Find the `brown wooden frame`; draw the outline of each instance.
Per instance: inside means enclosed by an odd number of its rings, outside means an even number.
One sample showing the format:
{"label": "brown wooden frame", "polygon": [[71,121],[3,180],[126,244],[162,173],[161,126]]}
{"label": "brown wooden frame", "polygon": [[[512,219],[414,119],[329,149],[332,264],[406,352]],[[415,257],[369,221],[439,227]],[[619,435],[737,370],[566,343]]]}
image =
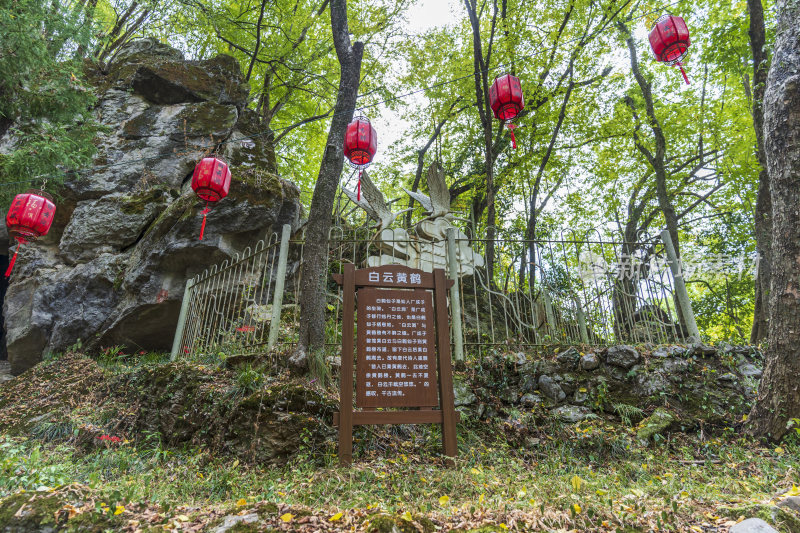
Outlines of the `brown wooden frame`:
{"label": "brown wooden frame", "polygon": [[[343,274],[333,276],[334,280],[343,287],[343,315],[340,390],[340,411],[334,414],[333,424],[339,426],[339,460],[342,465],[350,465],[352,461],[352,433],[354,425],[407,424],[442,424],[443,451],[446,456],[457,457],[457,439],[456,424],[459,417],[455,410],[447,301],[447,291],[454,282],[446,279],[444,269],[436,269],[430,273],[400,265],[392,265],[356,270],[354,264],[345,264]],[[360,287],[401,288],[411,288],[406,284],[369,281],[369,272],[378,272],[380,280],[385,272],[394,273],[393,279],[397,279],[396,273],[419,274],[422,282],[412,288],[433,290],[437,346],[437,371],[439,390],[439,409],[426,409],[398,411],[376,411],[372,410],[354,411],[353,402],[354,376],[354,351],[355,297]]]}

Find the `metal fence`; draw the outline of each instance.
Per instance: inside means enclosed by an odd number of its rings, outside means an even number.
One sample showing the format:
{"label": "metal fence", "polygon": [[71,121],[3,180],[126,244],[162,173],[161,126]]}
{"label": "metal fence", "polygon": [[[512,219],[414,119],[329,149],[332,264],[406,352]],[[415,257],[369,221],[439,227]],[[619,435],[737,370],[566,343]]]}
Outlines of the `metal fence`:
{"label": "metal fence", "polygon": [[[341,345],[341,290],[331,279],[330,274],[342,272],[344,263],[362,267],[399,263],[426,270],[444,268],[450,278],[456,280],[449,299],[452,342],[456,359],[490,349],[562,344],[608,345],[623,342],[674,342],[698,333],[681,277],[674,278],[669,239],[645,236],[637,242],[617,242],[571,231],[562,233],[558,239],[533,241],[496,239],[494,279],[489,280],[484,262],[487,240],[470,238],[457,229],[446,229],[438,238],[417,229],[384,230],[379,236],[368,228],[333,228],[330,233],[328,264],[326,343],[333,348]],[[172,355],[224,353],[230,355],[268,352],[277,345],[290,345],[296,343],[299,320],[297,304],[304,239],[291,240],[287,225],[280,238],[277,234],[188,281]]]}

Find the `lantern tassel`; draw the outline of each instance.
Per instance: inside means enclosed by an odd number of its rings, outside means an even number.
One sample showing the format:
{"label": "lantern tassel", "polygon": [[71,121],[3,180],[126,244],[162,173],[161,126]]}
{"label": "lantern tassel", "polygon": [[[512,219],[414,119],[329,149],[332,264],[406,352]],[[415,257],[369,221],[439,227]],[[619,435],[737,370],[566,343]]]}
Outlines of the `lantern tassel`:
{"label": "lantern tassel", "polygon": [[686,84],[690,84],[687,75],[684,70],[680,61],[676,64],[678,65],[681,72],[686,83]]}
{"label": "lantern tassel", "polygon": [[514,130],[517,126],[516,124],[510,123],[507,126],[510,131],[511,138],[512,142],[512,146],[516,151],[517,147],[514,131]]}
{"label": "lantern tassel", "polygon": [[357,201],[361,202],[361,182],[362,170],[360,170],[359,173],[357,187]]}
{"label": "lantern tassel", "polygon": [[203,239],[205,227],[206,225],[207,215],[210,211],[210,209],[207,204],[205,208],[202,212],[203,216],[203,220],[201,226],[200,234],[199,236],[199,240],[202,241]]}
{"label": "lantern tassel", "polygon": [[9,265],[5,273],[6,278],[10,277],[10,275],[12,271],[15,264],[20,247],[23,241],[19,240],[15,252],[11,259],[9,263]]}

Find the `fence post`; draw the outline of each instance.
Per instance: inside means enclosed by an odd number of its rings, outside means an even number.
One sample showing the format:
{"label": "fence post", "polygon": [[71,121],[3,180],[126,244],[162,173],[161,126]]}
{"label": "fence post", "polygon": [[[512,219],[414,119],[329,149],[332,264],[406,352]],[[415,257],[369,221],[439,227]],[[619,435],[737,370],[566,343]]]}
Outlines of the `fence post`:
{"label": "fence post", "polygon": [[178,354],[185,329],[186,319],[191,299],[192,279],[191,277],[186,283],[182,302],[175,334],[170,357],[171,362],[175,360]]}
{"label": "fence post", "polygon": [[455,361],[464,361],[461,307],[459,288],[459,279],[460,269],[457,259],[455,237],[455,228],[451,227],[446,229],[447,247],[447,262],[450,279],[454,281],[453,285],[450,289],[451,320],[454,344],[454,357]]}
{"label": "fence post", "polygon": [[575,300],[577,309],[577,315],[580,333],[582,343],[587,344],[589,343],[589,339],[586,321],[585,316],[580,298],[578,295]]}
{"label": "fence post", "polygon": [[674,283],[676,296],[690,337],[694,337],[694,340],[699,341],[700,337],[699,330],[697,326],[683,275],[671,237],[668,230],[664,229],[661,233],[662,242],[663,241]]}
{"label": "fence post", "polygon": [[546,330],[553,340],[557,331],[555,317],[549,292],[549,285],[542,272],[542,295],[545,306],[547,329]]}
{"label": "fence post", "polygon": [[291,224],[283,224],[279,253],[279,257],[275,287],[270,328],[268,340],[268,351],[273,348],[277,340],[280,323],[283,296],[287,264],[289,243],[291,228]]}

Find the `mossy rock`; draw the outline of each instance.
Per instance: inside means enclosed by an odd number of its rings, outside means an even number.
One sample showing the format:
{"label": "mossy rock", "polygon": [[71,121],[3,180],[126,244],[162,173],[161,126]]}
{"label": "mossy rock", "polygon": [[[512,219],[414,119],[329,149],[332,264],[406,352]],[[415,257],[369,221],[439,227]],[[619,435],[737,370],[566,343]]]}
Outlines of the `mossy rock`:
{"label": "mossy rock", "polygon": [[120,211],[125,214],[131,215],[144,213],[148,205],[154,203],[164,203],[168,194],[168,189],[161,187],[156,187],[140,195],[133,195],[125,196],[120,199]]}
{"label": "mossy rock", "polygon": [[260,502],[256,508],[256,512],[260,518],[265,519],[275,516],[279,510],[277,504],[270,502]]}
{"label": "mossy rock", "polygon": [[227,533],[257,533],[262,531],[261,526],[257,523],[249,523],[239,522],[229,529],[228,528]]}
{"label": "mossy rock", "polygon": [[50,491],[27,492],[14,494],[0,501],[0,523],[3,533],[48,533],[56,531],[67,532],[102,532],[122,529],[126,519],[103,512],[98,513],[93,509],[87,509],[86,505],[90,500],[90,489],[79,485],[69,485]]}
{"label": "mossy rock", "polygon": [[400,518],[396,518],[389,515],[379,514],[369,518],[365,524],[367,533],[419,533],[420,529],[415,526],[413,522]]}
{"label": "mossy rock", "polygon": [[657,408],[650,416],[641,421],[637,433],[637,437],[642,443],[646,443],[656,435],[669,429],[674,424],[678,422],[678,418],[671,412],[664,408]]}
{"label": "mossy rock", "polygon": [[486,524],[488,525],[481,526],[477,528],[468,529],[457,529],[449,530],[449,533],[505,533],[506,529],[504,529],[498,525],[492,524]]}
{"label": "mossy rock", "polygon": [[781,508],[774,505],[762,504],[754,504],[738,507],[723,507],[718,510],[719,514],[735,520],[742,516],[749,518],[759,518],[769,523],[781,532],[788,533],[800,533],[800,516],[793,512]]}
{"label": "mossy rock", "polygon": [[211,102],[204,102],[193,104],[188,104],[174,119],[179,126],[178,133],[173,135],[174,140],[182,141],[186,138],[209,136],[218,139],[226,137],[235,126],[238,116],[237,108],[232,105],[222,105]]}

